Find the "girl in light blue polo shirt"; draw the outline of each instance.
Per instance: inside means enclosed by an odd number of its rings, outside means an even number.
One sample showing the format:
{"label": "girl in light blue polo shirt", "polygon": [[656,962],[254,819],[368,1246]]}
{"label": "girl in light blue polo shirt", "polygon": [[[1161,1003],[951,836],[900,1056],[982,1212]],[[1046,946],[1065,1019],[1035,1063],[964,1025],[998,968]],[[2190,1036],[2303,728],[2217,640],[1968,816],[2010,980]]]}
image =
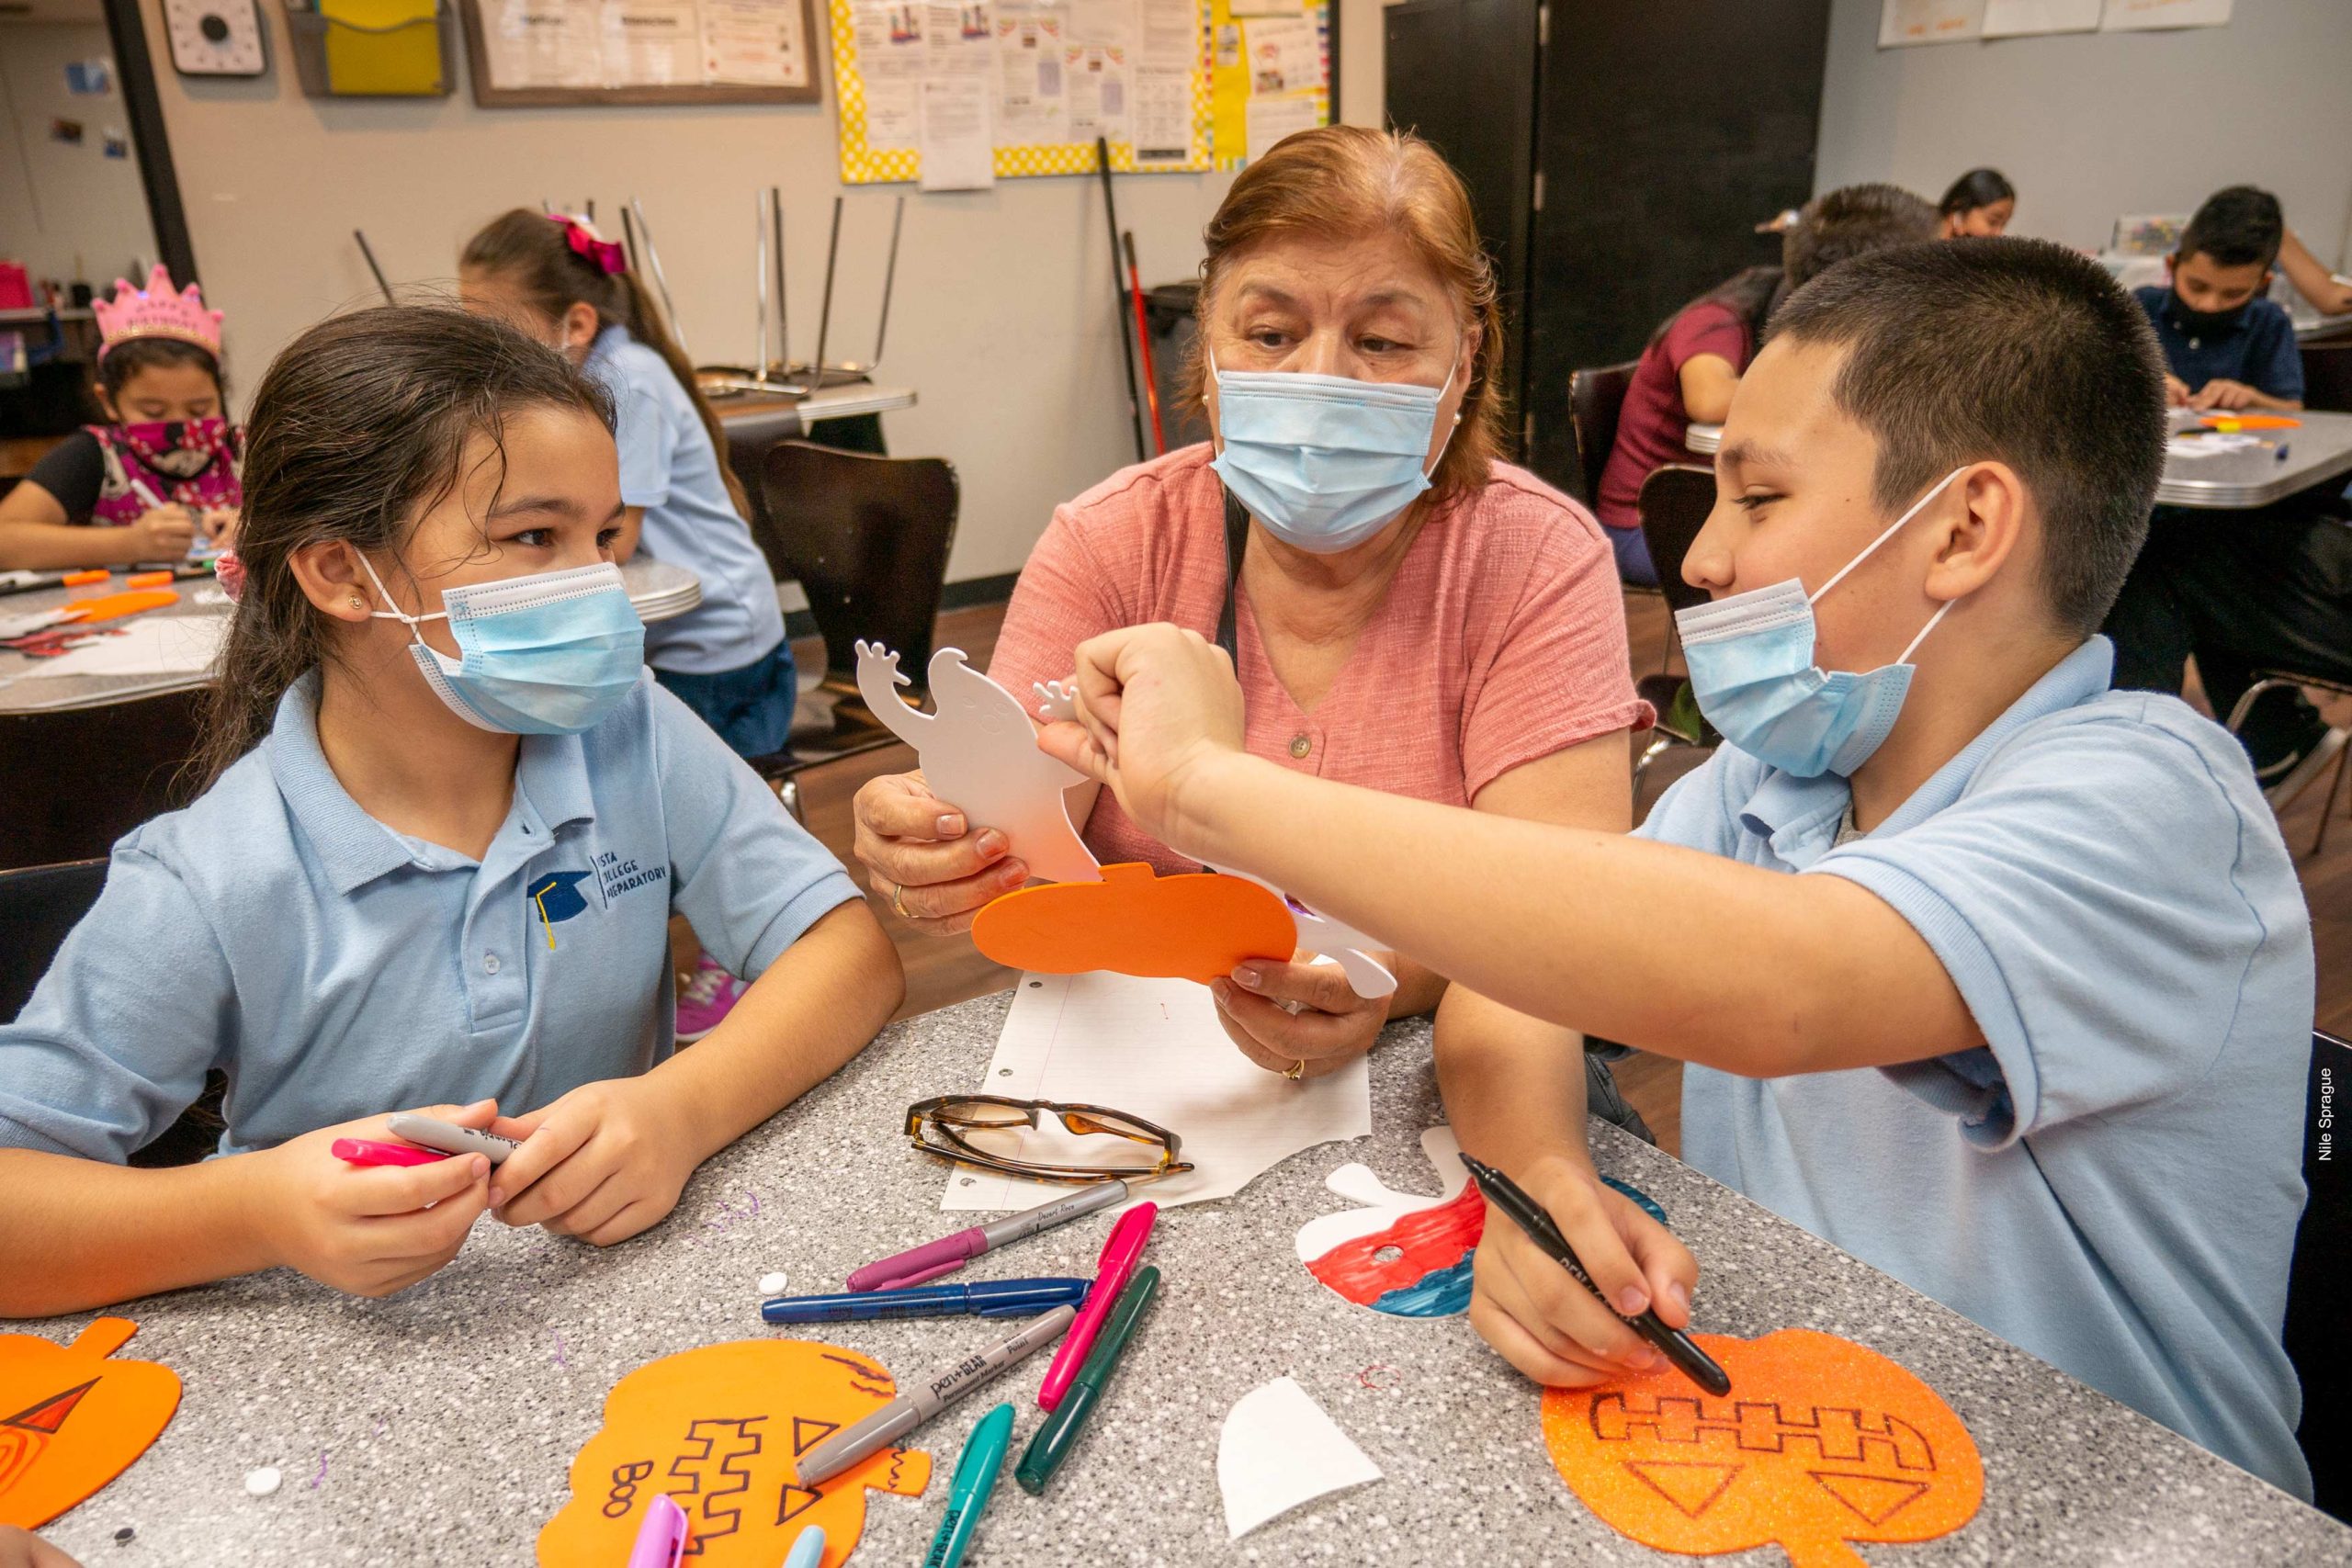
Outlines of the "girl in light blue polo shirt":
{"label": "girl in light blue polo shirt", "polygon": [[[903,990],[895,954],[837,862],[786,817],[763,784],[641,666],[643,632],[611,557],[627,512],[603,385],[506,326],[451,310],[391,308],[349,314],[307,332],[269,369],[253,408],[240,548],[245,574],[206,715],[202,797],[118,843],[103,892],[0,1045],[0,1317],[61,1313],[282,1264],[366,1295],[393,1292],[447,1264],[481,1212],[607,1245],[658,1223],[700,1163],[838,1067],[889,1017]],[[477,1155],[414,1167],[348,1166],[332,1152],[337,1138],[390,1139],[385,1113],[413,1107],[523,1141],[495,1171]],[[675,1055],[667,931],[675,911],[727,968],[754,978],[728,1021],[693,1051]],[[180,1169],[123,1168],[191,1102],[212,1068],[227,1073],[221,1157]]]}
{"label": "girl in light blue polo shirt", "polygon": [[[758,759],[785,750],[797,700],[796,672],[769,565],[748,529],[749,502],[724,460],[726,442],[718,420],[695,386],[691,365],[669,335],[621,251],[578,217],[515,209],[491,222],[467,243],[460,259],[460,294],[468,308],[499,317],[560,351],[606,386],[614,399],[622,497],[628,512],[614,557],[626,562],[635,550],[687,567],[701,580],[701,602],[694,611],[648,627],[645,652],[657,678],[744,757]],[[726,1015],[741,987],[705,953],[684,988],[678,1022],[681,1038],[696,1040]]]}

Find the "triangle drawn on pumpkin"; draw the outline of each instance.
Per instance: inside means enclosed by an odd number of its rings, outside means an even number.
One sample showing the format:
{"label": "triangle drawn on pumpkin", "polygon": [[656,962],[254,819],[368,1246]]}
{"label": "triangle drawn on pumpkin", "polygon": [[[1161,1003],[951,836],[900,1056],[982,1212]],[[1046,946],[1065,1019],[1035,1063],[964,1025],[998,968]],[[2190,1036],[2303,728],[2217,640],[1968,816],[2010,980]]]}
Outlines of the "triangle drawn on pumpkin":
{"label": "triangle drawn on pumpkin", "polygon": [[782,1525],[822,1500],[822,1494],[817,1490],[787,1483],[782,1487],[776,1523]]}
{"label": "triangle drawn on pumpkin", "polygon": [[1722,1495],[1741,1469],[1742,1465],[1668,1461],[1626,1461],[1625,1468],[1688,1517],[1696,1519]]}
{"label": "triangle drawn on pumpkin", "polygon": [[98,1380],[94,1378],[80,1385],[54,1395],[6,1418],[0,1418],[0,1425],[55,1435],[68,1416]]}
{"label": "triangle drawn on pumpkin", "polygon": [[1929,1489],[1929,1483],[1872,1475],[1821,1472],[1806,1472],[1827,1492],[1871,1525],[1879,1526]]}
{"label": "triangle drawn on pumpkin", "polygon": [[805,1452],[812,1446],[839,1429],[839,1423],[796,1416],[793,1419],[793,1452],[796,1457]]}

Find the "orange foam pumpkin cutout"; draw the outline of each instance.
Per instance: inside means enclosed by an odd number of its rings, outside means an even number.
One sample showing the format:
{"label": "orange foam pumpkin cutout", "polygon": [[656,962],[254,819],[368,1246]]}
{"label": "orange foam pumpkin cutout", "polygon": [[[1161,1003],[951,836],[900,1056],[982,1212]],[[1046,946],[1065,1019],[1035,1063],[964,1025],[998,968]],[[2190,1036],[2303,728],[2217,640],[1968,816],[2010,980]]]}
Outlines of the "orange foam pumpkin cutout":
{"label": "orange foam pumpkin cutout", "polygon": [[760,1339],[722,1344],[673,1355],[643,1366],[619,1381],[606,1399],[604,1426],[580,1450],[570,1469],[571,1498],[537,1537],[537,1558],[543,1568],[606,1568],[627,1562],[653,1497],[665,1492],[686,1514],[690,1529],[684,1561],[707,1568],[776,1568],[803,1528],[821,1525],[827,1535],[823,1568],[839,1568],[861,1539],[868,1488],[910,1497],[922,1495],[930,1477],[931,1457],[916,1450],[888,1447],[811,1489],[794,1484],[789,1461],[838,1430],[870,1415],[897,1397],[890,1374],[868,1359],[824,1343]]}
{"label": "orange foam pumpkin cutout", "polygon": [[0,1523],[32,1529],[42,1526],[100,1490],[138,1459],[169,1424],[181,1397],[181,1379],[168,1368],[150,1361],[109,1359],[137,1330],[130,1320],[105,1315],[95,1320],[68,1347],[31,1335],[0,1335]]}
{"label": "orange foam pumpkin cutout", "polygon": [[1784,1329],[1754,1340],[1702,1335],[1693,1337],[1732,1376],[1733,1392],[1721,1399],[1708,1396],[1671,1369],[1589,1389],[1545,1391],[1541,1420],[1551,1458],[1568,1484],[1602,1521],[1637,1542],[1664,1551],[1711,1556],[1780,1543],[1794,1568],[1866,1568],[1849,1542],[1917,1542],[1955,1531],[1975,1515],[1984,1495],[1982,1462],[1966,1427],[1928,1385],[1894,1362],[1850,1341],[1811,1330]]}
{"label": "orange foam pumpkin cutout", "polygon": [[1289,909],[1273,891],[1242,877],[1203,873],[1159,876],[1145,863],[1103,866],[1102,882],[1053,884],[1016,891],[987,904],[976,917],[971,931],[978,950],[999,964],[1031,972],[1066,975],[1102,970],[1136,976],[1185,978],[1206,984],[1250,958],[1289,960],[1297,950],[1297,928]]}

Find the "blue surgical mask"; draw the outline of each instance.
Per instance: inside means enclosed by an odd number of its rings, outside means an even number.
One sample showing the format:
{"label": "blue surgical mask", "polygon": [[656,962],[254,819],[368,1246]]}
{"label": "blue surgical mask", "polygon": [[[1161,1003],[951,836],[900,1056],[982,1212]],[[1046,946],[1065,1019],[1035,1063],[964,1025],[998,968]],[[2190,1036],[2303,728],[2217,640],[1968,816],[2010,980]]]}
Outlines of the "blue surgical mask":
{"label": "blue surgical mask", "polygon": [[1813,605],[1921,512],[1964,468],[1946,476],[1815,592],[1807,596],[1801,581],[1793,579],[1679,612],[1676,617],[1693,694],[1702,714],[1731,745],[1785,773],[1806,779],[1829,773],[1849,777],[1882,744],[1896,722],[1914,674],[1911,655],[1957,600],[1945,602],[1894,663],[1861,672],[1823,671],[1814,663],[1816,637]]}
{"label": "blue surgical mask", "polygon": [[1212,465],[1234,497],[1278,539],[1313,554],[1337,554],[1371,538],[1430,488],[1428,452],[1439,409],[1453,378],[1439,389],[1297,372],[1221,372],[1210,366],[1217,389],[1216,425],[1222,446]]}
{"label": "blue surgical mask", "polygon": [[[643,660],[644,628],[616,565],[602,561],[593,566],[543,572],[445,590],[443,612],[413,615],[396,609],[372,611],[373,617],[401,620],[415,634],[410,650],[429,685],[455,714],[481,729],[514,734],[571,734],[589,730],[608,716],[638,682]],[[453,660],[426,644],[417,627],[435,618],[447,620],[460,656]],[[364,554],[360,561],[386,604],[395,603]]]}

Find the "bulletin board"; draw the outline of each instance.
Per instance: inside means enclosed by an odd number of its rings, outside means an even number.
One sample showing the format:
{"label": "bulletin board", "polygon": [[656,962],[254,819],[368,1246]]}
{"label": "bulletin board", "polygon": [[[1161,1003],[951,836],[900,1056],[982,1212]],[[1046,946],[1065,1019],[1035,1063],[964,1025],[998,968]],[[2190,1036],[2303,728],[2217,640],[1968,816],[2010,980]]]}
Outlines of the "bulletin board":
{"label": "bulletin board", "polygon": [[1237,169],[1292,132],[1330,123],[1330,0],[1212,0],[1212,144],[1216,168]]}
{"label": "bulletin board", "polygon": [[[925,139],[938,148],[930,96],[957,90],[986,104],[987,172],[999,178],[1091,173],[1098,133],[1109,141],[1114,170],[1143,173],[1204,171],[1219,165],[1213,132],[1215,76],[1209,54],[1213,19],[1225,15],[1228,0],[987,0],[975,4],[915,0],[830,0],[842,180],[853,185],[923,179]],[[1288,0],[1297,16],[1326,14],[1329,1],[1306,0]]]}
{"label": "bulletin board", "polygon": [[815,0],[459,0],[475,103],[485,107],[617,105],[818,103],[821,97]]}

